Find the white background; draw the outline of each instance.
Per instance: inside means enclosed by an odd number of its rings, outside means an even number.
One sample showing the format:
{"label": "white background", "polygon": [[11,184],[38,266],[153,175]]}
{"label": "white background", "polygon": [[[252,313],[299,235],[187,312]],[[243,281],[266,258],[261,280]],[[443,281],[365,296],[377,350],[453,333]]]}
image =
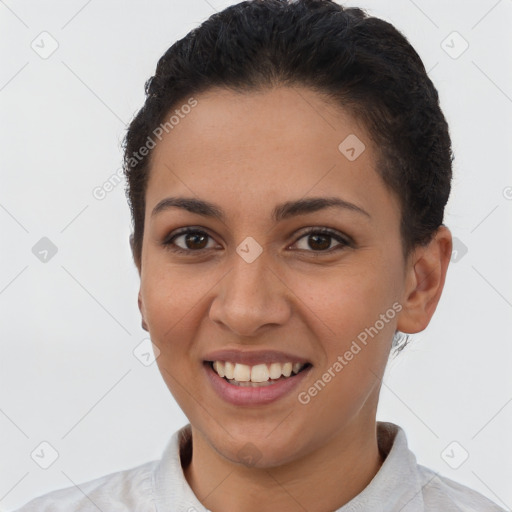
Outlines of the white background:
{"label": "white background", "polygon": [[[235,2],[217,0],[87,1],[0,1],[0,100],[1,104],[0,271],[0,508],[14,509],[33,497],[159,458],[170,435],[187,421],[169,393],[155,364],[145,367],[132,353],[145,337],[137,305],[138,277],[129,248],[130,219],[123,183],[98,201],[91,192],[119,170],[121,160],[120,144],[126,125],[144,102],[143,83],[153,74],[158,57],[175,41],[215,12]],[[461,251],[450,266],[444,293],[432,322],[398,357],[389,363],[377,418],[402,425],[419,462],[446,476],[474,488],[509,510],[512,506],[512,381],[512,314],[512,199],[511,147],[512,133],[511,0],[447,1],[437,0],[367,1],[351,3],[393,23],[417,49],[438,90],[451,130],[455,154],[453,190],[444,221],[468,251]],[[59,458],[45,471],[29,456],[45,440],[59,452]],[[60,45],[48,59],[41,58],[30,46],[46,30]],[[45,264],[31,250],[42,237],[48,237],[59,251]],[[459,443],[450,453],[453,466],[466,450],[470,457],[457,469],[452,469],[440,455],[453,440]],[[457,31],[470,47],[457,58],[452,58],[465,44],[453,31]]]}

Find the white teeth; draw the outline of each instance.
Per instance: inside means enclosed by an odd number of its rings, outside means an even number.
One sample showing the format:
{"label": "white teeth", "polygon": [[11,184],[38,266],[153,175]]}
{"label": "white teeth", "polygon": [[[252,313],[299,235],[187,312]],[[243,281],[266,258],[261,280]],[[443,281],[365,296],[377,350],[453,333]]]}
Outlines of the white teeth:
{"label": "white teeth", "polygon": [[284,364],[283,365],[282,369],[282,373],[285,377],[289,377],[291,375],[292,371],[292,367],[293,367],[292,363],[288,362]]}
{"label": "white teeth", "polygon": [[281,371],[282,367],[280,363],[272,363],[273,364],[270,364],[269,375],[271,379],[277,379],[281,377]]}
{"label": "white teeth", "polygon": [[252,366],[239,363],[235,363],[227,361],[214,361],[213,368],[220,377],[224,377],[232,383],[247,385],[253,383],[260,385],[271,384],[282,376],[286,378],[298,373],[304,368],[305,363],[293,363],[289,362],[283,363],[272,363],[268,365],[263,363]]}
{"label": "white teeth", "polygon": [[235,366],[234,363],[232,363],[228,361],[227,360],[224,364],[224,368],[225,376],[227,379],[233,379],[234,377],[234,370]]}
{"label": "white teeth", "polygon": [[254,366],[253,366],[251,370],[251,381],[256,383],[265,382],[269,379],[269,371],[266,364],[259,364]]}
{"label": "white teeth", "polygon": [[241,382],[247,382],[251,380],[251,367],[247,365],[236,363],[234,369],[234,374],[233,378],[238,381]]}
{"label": "white teeth", "polygon": [[215,361],[213,364],[213,366],[214,370],[218,373],[220,377],[224,377],[225,376],[224,367],[224,363],[219,361]]}

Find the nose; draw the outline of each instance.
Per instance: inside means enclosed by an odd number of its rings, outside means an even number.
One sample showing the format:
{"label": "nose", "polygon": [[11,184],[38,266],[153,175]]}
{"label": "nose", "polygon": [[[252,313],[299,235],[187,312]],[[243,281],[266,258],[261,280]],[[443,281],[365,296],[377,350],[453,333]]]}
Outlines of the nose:
{"label": "nose", "polygon": [[216,294],[210,306],[209,316],[211,320],[238,337],[258,337],[266,330],[284,325],[290,317],[293,294],[282,277],[278,275],[278,270],[271,267],[266,257],[263,253],[255,260],[249,263],[237,254],[234,254],[232,266],[216,288]]}

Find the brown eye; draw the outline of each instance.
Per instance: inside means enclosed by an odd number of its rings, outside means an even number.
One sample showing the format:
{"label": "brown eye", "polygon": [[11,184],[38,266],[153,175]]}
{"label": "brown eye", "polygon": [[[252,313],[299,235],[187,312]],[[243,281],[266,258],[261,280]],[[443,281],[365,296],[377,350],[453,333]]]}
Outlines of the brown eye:
{"label": "brown eye", "polygon": [[[306,242],[304,247],[299,247],[299,250],[315,254],[329,253],[343,249],[348,246],[352,247],[350,239],[346,238],[337,232],[326,228],[322,229],[312,229],[302,235],[294,245],[298,244],[303,238]],[[180,231],[173,233],[163,241],[163,245],[168,249],[174,252],[193,255],[191,254],[204,252],[205,250],[214,248],[215,246],[208,246],[209,238],[213,243],[213,239],[209,234],[202,230],[190,228],[185,228]],[[337,242],[337,246],[331,247],[333,239]]]}
{"label": "brown eye", "polygon": [[329,249],[332,241],[330,235],[316,234],[310,234],[309,237],[309,247],[316,250],[324,250]]}
{"label": "brown eye", "polygon": [[[315,229],[303,234],[296,243],[297,244],[300,240],[305,239],[306,240],[305,247],[299,248],[300,250],[304,250],[308,252],[331,252],[351,245],[348,240],[347,240],[338,233],[327,229]],[[333,239],[339,243],[333,249],[331,245]]]}
{"label": "brown eye", "polygon": [[202,249],[206,248],[208,235],[198,232],[192,232],[183,235],[186,248],[193,249]]}
{"label": "brown eye", "polygon": [[162,243],[171,250],[179,252],[198,252],[212,247],[208,247],[208,239],[211,239],[210,235],[203,231],[194,229],[185,229],[173,235]]}

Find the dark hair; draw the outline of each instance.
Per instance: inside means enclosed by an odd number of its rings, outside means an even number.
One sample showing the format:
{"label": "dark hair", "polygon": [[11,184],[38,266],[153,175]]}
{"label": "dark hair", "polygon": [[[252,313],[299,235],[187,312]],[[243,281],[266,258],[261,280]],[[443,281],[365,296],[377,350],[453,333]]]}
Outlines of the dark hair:
{"label": "dark hair", "polygon": [[331,0],[252,0],[241,2],[213,15],[170,47],[158,62],[155,75],[145,83],[146,101],[129,126],[124,143],[124,170],[128,184],[126,191],[132,214],[133,230],[131,241],[135,262],[140,265],[144,230],[145,196],[150,164],[151,151],[141,149],[155,146],[153,138],[173,107],[191,97],[214,87],[221,87],[240,92],[246,92],[282,85],[304,85],[323,95],[363,121],[377,149],[377,170],[389,188],[398,196],[401,206],[401,233],[404,257],[415,247],[429,242],[442,222],[451,186],[453,156],[447,123],[439,105],[438,93],[428,76],[420,58],[404,36],[390,24],[357,8],[345,8]]}

